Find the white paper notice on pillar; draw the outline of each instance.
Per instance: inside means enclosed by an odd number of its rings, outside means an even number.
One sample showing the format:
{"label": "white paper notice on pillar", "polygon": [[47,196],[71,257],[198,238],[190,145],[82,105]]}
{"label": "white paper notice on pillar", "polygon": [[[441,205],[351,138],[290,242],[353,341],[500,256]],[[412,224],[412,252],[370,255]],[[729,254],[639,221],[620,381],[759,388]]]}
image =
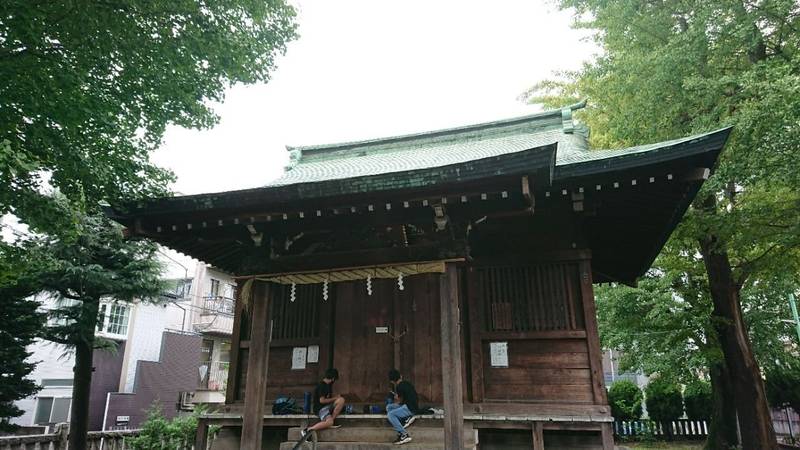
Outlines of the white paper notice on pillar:
{"label": "white paper notice on pillar", "polygon": [[291,370],[302,370],[306,368],[307,354],[307,347],[294,347],[292,355],[292,363]]}
{"label": "white paper notice on pillar", "polygon": [[310,363],[318,363],[319,361],[319,346],[317,345],[312,345],[307,347],[307,362]]}
{"label": "white paper notice on pillar", "polygon": [[491,367],[508,367],[508,342],[490,342],[490,361]]}

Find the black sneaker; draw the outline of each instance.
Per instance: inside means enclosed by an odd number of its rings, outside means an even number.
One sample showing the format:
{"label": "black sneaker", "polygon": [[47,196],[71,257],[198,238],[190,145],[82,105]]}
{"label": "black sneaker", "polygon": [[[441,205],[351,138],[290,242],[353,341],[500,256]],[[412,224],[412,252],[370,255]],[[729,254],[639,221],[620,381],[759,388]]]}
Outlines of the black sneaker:
{"label": "black sneaker", "polygon": [[398,434],[398,435],[397,439],[393,442],[395,445],[401,445],[412,441],[412,439],[410,435],[406,433],[402,433],[404,434]]}
{"label": "black sneaker", "polygon": [[416,419],[416,417],[412,415],[413,416],[409,416],[402,421],[402,425],[404,429],[406,429],[412,425]]}

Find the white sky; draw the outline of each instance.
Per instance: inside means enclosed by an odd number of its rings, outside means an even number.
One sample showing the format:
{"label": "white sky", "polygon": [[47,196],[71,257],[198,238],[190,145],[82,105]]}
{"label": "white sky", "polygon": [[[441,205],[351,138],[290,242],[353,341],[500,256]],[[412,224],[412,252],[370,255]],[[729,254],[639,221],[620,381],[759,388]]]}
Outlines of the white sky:
{"label": "white sky", "polygon": [[[571,14],[559,11],[550,0],[442,1],[296,0],[300,38],[289,44],[287,54],[280,58],[271,83],[255,86],[238,86],[230,89],[225,102],[215,108],[222,120],[214,129],[201,131],[173,127],[168,130],[163,147],[153,156],[155,162],[176,172],[178,179],[173,189],[184,195],[256,187],[278,176],[289,159],[285,145],[320,144],[395,135],[469,124],[536,112],[537,108],[521,103],[517,97],[534,83],[550,77],[553,71],[575,69],[598,49],[582,39],[588,33],[571,29]],[[169,277],[183,277],[184,269],[167,260]],[[168,250],[171,255],[193,271],[194,263],[188,258]]]}
{"label": "white sky", "polygon": [[176,193],[190,194],[257,187],[278,176],[289,159],[285,145],[321,144],[431,130],[533,113],[538,109],[520,102],[517,97],[533,84],[550,76],[554,70],[575,69],[595,51],[594,45],[580,40],[587,32],[570,29],[571,14],[559,11],[550,0],[506,1],[456,1],[296,0],[300,38],[289,44],[287,54],[279,59],[272,81],[265,85],[237,86],[229,90],[225,103],[215,107],[222,121],[212,130],[197,131],[172,127],[167,132],[163,147],[153,156],[156,163],[177,173]]}

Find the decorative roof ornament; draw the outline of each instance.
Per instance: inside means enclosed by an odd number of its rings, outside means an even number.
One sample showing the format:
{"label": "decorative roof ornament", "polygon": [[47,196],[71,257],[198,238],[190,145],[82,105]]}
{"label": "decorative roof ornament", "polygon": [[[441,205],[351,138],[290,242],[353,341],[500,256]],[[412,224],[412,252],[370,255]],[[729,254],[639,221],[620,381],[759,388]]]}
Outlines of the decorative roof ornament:
{"label": "decorative roof ornament", "polygon": [[403,292],[404,288],[403,274],[399,273],[398,276],[398,289]]}
{"label": "decorative roof ornament", "polygon": [[284,168],[285,171],[289,171],[293,169],[299,162],[302,156],[302,150],[297,148],[287,147],[287,149],[289,152],[289,162]]}
{"label": "decorative roof ornament", "polygon": [[290,301],[293,302],[296,300],[296,283],[292,283],[291,285],[290,296]]}
{"label": "decorative roof ornament", "polygon": [[326,301],[328,300],[329,296],[329,287],[328,280],[325,280],[323,283],[323,300]]}
{"label": "decorative roof ornament", "polygon": [[366,286],[368,295],[371,296],[372,294],[372,279],[371,275],[368,275],[366,279]]}

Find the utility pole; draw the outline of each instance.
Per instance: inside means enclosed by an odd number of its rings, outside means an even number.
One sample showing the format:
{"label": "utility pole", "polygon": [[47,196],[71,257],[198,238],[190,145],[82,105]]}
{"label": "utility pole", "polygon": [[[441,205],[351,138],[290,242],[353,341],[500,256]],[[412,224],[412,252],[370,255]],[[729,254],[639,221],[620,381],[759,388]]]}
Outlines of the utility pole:
{"label": "utility pole", "polygon": [[789,300],[791,307],[795,326],[798,337],[798,345],[800,345],[800,318],[798,315],[798,311],[796,303],[794,294],[793,293],[789,295]]}

